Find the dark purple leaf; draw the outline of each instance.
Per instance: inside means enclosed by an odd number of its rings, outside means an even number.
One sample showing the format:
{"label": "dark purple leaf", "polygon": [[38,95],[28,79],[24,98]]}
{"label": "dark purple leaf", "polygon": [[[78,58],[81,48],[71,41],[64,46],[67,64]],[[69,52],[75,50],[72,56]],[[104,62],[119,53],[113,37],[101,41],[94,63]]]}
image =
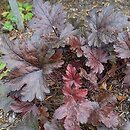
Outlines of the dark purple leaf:
{"label": "dark purple leaf", "polygon": [[2,109],[6,112],[8,112],[10,109],[10,104],[14,101],[9,97],[7,97],[9,92],[10,92],[10,88],[9,87],[4,85],[4,84],[0,82],[0,109]]}
{"label": "dark purple leaf", "polygon": [[34,5],[34,11],[35,17],[32,21],[30,26],[31,26],[38,31],[39,31],[43,34],[47,34],[47,33],[49,34],[53,30],[57,28],[59,30],[57,31],[63,30],[65,21],[66,14],[67,13],[63,11],[63,8],[61,4],[58,4],[51,6],[50,2],[47,2],[43,3],[43,0],[38,0],[40,1],[35,0],[33,1]]}
{"label": "dark purple leaf", "polygon": [[118,57],[122,58],[120,59],[130,58],[130,32],[122,32],[124,33],[120,33],[118,37],[118,42],[115,46],[114,44],[115,52],[119,53],[118,54]]}
{"label": "dark purple leaf", "polygon": [[128,17],[127,17],[121,13],[114,10],[113,6],[107,6],[109,7],[95,8],[91,10],[93,11],[90,11],[88,16],[87,17],[87,23],[88,39],[88,43],[91,47],[92,45],[95,46],[100,47],[102,43],[107,44],[115,41],[117,33],[123,29],[123,27],[127,27],[129,23],[128,22]]}
{"label": "dark purple leaf", "polygon": [[17,113],[20,113],[24,116],[28,115],[27,114],[32,112],[34,114],[32,115],[36,115],[35,116],[39,114],[39,112],[38,107],[34,104],[30,102],[24,102],[19,101],[12,103],[10,106],[13,111]]}
{"label": "dark purple leaf", "polygon": [[35,116],[31,113],[27,115],[26,118],[25,118],[18,124],[16,128],[13,129],[15,130],[39,130],[39,127],[38,122],[36,118],[37,117],[33,117]]}
{"label": "dark purple leaf", "polygon": [[44,100],[45,96],[45,93],[49,93],[49,89],[48,89],[45,77],[45,75],[51,73],[53,68],[57,68],[61,66],[63,63],[62,59],[61,61],[62,56],[62,52],[60,51],[56,51],[56,52],[48,45],[42,42],[42,41],[36,44],[31,42],[28,40],[25,42],[18,42],[14,41],[10,42],[6,37],[6,41],[5,43],[1,45],[1,51],[4,55],[3,57],[4,61],[8,64],[6,65],[11,68],[11,70],[8,74],[7,77],[9,80],[10,81],[6,84],[9,85],[11,87],[12,91],[21,90],[22,100],[23,101],[32,101],[35,97],[40,100]]}
{"label": "dark purple leaf", "polygon": [[30,28],[34,29],[35,31],[34,35],[35,35],[40,38],[41,37],[43,38],[45,42],[47,42],[53,46],[55,49],[55,47],[58,48],[65,45],[65,40],[71,35],[75,34],[75,31],[73,31],[74,27],[66,21],[66,12],[63,11],[63,8],[61,4],[56,4],[52,6],[51,6],[50,2],[45,2],[44,4],[42,0],[36,1],[38,0],[34,0],[34,11],[35,17],[33,18],[29,24]]}
{"label": "dark purple leaf", "polygon": [[97,110],[93,111],[93,112],[90,117],[89,119],[89,123],[90,121],[94,126],[98,126],[102,123],[108,128],[114,128],[118,126],[119,122],[119,118],[118,114],[113,111],[114,109],[114,105],[112,104],[108,104],[110,103],[106,104],[105,106],[98,107]]}
{"label": "dark purple leaf", "polygon": [[130,126],[130,122],[128,120],[123,128],[123,130],[129,130]]}
{"label": "dark purple leaf", "polygon": [[56,120],[54,119],[50,122],[46,122],[44,125],[45,130],[63,130],[63,128],[61,128],[58,124],[60,123]]}

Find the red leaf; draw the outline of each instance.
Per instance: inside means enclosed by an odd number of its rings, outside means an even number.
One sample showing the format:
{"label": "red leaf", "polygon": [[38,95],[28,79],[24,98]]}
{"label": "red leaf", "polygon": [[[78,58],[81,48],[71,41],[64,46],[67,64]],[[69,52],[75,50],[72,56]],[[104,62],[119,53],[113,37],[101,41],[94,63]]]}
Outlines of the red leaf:
{"label": "red leaf", "polygon": [[87,123],[88,119],[90,115],[93,110],[92,102],[87,100],[85,100],[79,103],[76,103],[75,100],[74,100],[71,98],[70,97],[66,103],[61,106],[55,111],[54,116],[57,119],[63,119],[65,118],[64,122],[64,126],[66,129],[67,130],[80,130],[80,123]]}
{"label": "red leaf", "polygon": [[[55,111],[54,115],[55,119],[64,119],[64,126],[66,130],[80,130],[80,123],[87,123],[89,117],[93,110],[94,110],[92,102],[86,99],[85,98],[87,94],[87,89],[80,89],[81,86],[78,85],[77,88],[73,80],[71,84],[67,82],[67,84],[65,81],[65,85],[63,89],[63,93],[65,97],[64,100],[64,104],[62,105],[56,110]],[[76,68],[71,65],[67,65],[66,78],[67,76],[72,78],[75,77],[76,73]],[[78,74],[77,73],[78,81],[80,81],[80,78]]]}
{"label": "red leaf", "polygon": [[70,49],[74,51],[76,51],[77,56],[80,57],[83,55],[83,51],[81,50],[81,46],[85,44],[85,39],[81,37],[79,38],[75,37],[77,36],[72,36],[70,37],[69,38],[69,45],[72,47]]}
{"label": "red leaf", "polygon": [[117,113],[113,112],[114,106],[113,104],[108,104],[110,103],[106,104],[107,105],[100,107],[102,108],[97,108],[97,110],[93,111],[93,112],[90,117],[89,119],[90,123],[91,123],[95,126],[99,126],[101,122],[102,123],[107,127],[110,128],[114,128],[118,126],[119,122],[118,118],[119,118]]}
{"label": "red leaf", "polygon": [[89,60],[86,62],[86,66],[88,66],[92,68],[94,73],[102,73],[102,72],[104,69],[104,67],[102,63],[107,63],[108,57],[107,52],[106,54],[103,50],[99,49],[92,49],[86,46],[83,46],[82,49],[84,53],[84,56]]}
{"label": "red leaf", "polygon": [[76,72],[76,68],[74,67],[70,64],[68,64],[66,72],[66,75],[63,76],[64,84],[65,82],[66,86],[70,86],[71,87],[73,85],[78,88],[81,87],[82,83],[81,83],[79,74],[77,73]]}
{"label": "red leaf", "polygon": [[113,128],[117,127],[118,123],[119,125],[118,115],[117,114],[113,112],[113,106],[108,104],[108,105],[105,106],[97,112],[99,112],[100,119],[102,123],[104,123],[105,126],[109,128]]}
{"label": "red leaf", "polygon": [[97,84],[97,77],[95,73],[90,73],[88,74],[85,69],[81,68],[80,69],[80,76],[85,78],[85,79],[89,81],[96,86]]}
{"label": "red leaf", "polygon": [[86,96],[88,92],[88,90],[86,89],[84,89],[72,88],[69,86],[65,86],[63,89],[63,94],[67,97],[71,96],[72,97],[73,97],[75,101],[82,101]]}

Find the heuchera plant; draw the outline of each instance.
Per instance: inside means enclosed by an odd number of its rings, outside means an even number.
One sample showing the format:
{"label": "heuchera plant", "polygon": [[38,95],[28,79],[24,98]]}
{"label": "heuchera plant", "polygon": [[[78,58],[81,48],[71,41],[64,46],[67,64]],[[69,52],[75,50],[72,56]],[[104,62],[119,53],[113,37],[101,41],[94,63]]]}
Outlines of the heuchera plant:
{"label": "heuchera plant", "polygon": [[[20,113],[23,119],[15,129],[16,130],[22,130],[20,129],[30,130],[80,130],[83,123],[84,124],[90,124],[96,126],[104,125],[105,127],[113,129],[119,127],[119,118],[118,114],[115,110],[115,106],[117,102],[115,95],[107,91],[101,92],[99,86],[115,74],[116,70],[122,69],[118,61],[123,61],[123,69],[125,69],[122,83],[125,87],[130,86],[130,30],[129,32],[130,24],[127,16],[118,11],[114,10],[113,6],[92,9],[87,16],[85,22],[86,26],[85,27],[86,32],[82,35],[76,34],[77,30],[67,21],[67,14],[63,9],[62,4],[58,3],[53,5],[49,2],[44,2],[41,0],[33,0],[33,11],[34,15],[33,19],[29,21],[28,26],[33,32],[32,37],[23,39],[17,38],[12,40],[5,34],[2,42],[0,45],[0,50],[2,53],[1,57],[4,62],[1,63],[0,73],[2,81],[0,88],[0,108],[7,111],[12,110],[16,113]],[[60,75],[62,82],[58,88],[60,91],[60,95],[63,99],[63,102],[60,102],[54,111],[50,110],[51,106],[47,105],[49,99],[57,94],[52,95],[53,86],[48,83],[48,78],[50,73],[55,77],[53,70],[57,73],[59,68],[62,67]],[[10,71],[2,76],[4,68]],[[92,98],[93,91],[99,92],[98,94]],[[66,74],[63,74],[63,69],[66,69]],[[75,65],[74,57],[78,61]],[[109,63],[110,68],[106,68]],[[67,55],[68,51],[70,55]]]}
{"label": "heuchera plant", "polygon": [[86,89],[81,89],[80,77],[77,73],[76,75],[76,68],[69,64],[67,67],[66,75],[67,73],[67,75],[63,77],[64,83],[65,81],[65,86],[63,88],[63,93],[65,97],[64,98],[64,104],[57,109],[54,114],[54,117],[57,119],[64,119],[64,125],[65,129],[70,130],[79,130],[80,128],[80,123],[86,123],[88,120],[88,118],[93,110],[92,102],[87,99],[84,98],[86,97],[88,90]]}

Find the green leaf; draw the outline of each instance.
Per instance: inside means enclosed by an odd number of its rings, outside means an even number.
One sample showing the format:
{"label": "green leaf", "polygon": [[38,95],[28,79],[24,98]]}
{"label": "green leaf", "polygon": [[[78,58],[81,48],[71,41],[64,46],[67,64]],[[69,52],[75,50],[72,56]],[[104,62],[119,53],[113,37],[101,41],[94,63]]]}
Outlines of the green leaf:
{"label": "green leaf", "polygon": [[10,20],[15,23],[17,22],[17,18],[16,17],[12,17]]}
{"label": "green leaf", "polygon": [[19,7],[20,12],[22,12],[26,10],[22,7]]}
{"label": "green leaf", "polygon": [[11,31],[13,28],[13,24],[12,26],[11,22],[7,21],[4,23],[3,30],[6,30]]}
{"label": "green leaf", "polygon": [[5,11],[7,12],[3,12],[1,15],[4,17],[6,17],[9,13],[9,11]]}
{"label": "green leaf", "polygon": [[31,11],[32,9],[32,5],[31,5],[27,3],[23,4],[23,6],[24,7],[26,11]]}
{"label": "green leaf", "polygon": [[[11,69],[6,69],[6,70],[0,73],[0,81],[4,76],[8,75],[7,74],[10,70]],[[0,61],[0,71],[1,71],[6,67],[6,63],[5,63],[2,61]]]}
{"label": "green leaf", "polygon": [[7,64],[1,61],[0,62],[0,70],[4,69],[4,68],[6,65]]}
{"label": "green leaf", "polygon": [[10,20],[10,19],[14,17],[13,13],[12,12],[8,12],[10,13],[5,17]]}
{"label": "green leaf", "polygon": [[17,2],[18,6],[19,7],[23,7],[23,4],[19,2]]}
{"label": "green leaf", "polygon": [[10,20],[11,20],[11,21],[16,23],[17,22],[17,18],[14,16],[12,12],[9,12],[7,16],[5,17]]}
{"label": "green leaf", "polygon": [[25,15],[24,14],[20,12],[20,13],[22,17],[23,21],[25,21]]}
{"label": "green leaf", "polygon": [[28,21],[32,19],[33,15],[32,13],[28,13],[25,15],[24,16],[25,21]]}
{"label": "green leaf", "polygon": [[0,76],[0,80],[7,75],[7,73],[11,70],[9,69],[5,69],[7,70],[3,71],[2,75],[1,73]]}

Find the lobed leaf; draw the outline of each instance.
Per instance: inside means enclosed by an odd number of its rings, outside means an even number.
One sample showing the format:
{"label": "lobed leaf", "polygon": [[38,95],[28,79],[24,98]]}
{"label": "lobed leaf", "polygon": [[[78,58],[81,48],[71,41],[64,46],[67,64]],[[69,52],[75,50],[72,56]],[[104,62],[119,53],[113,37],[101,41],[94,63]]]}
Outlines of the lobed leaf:
{"label": "lobed leaf", "polygon": [[13,91],[20,90],[21,92],[22,97],[22,101],[31,101],[35,98],[36,98],[42,101],[45,97],[45,93],[49,93],[49,89],[46,82],[45,75],[51,73],[53,68],[57,68],[61,66],[63,63],[62,59],[61,61],[62,56],[62,52],[60,51],[58,51],[54,52],[54,50],[46,44],[41,41],[39,44],[32,43],[32,42],[28,40],[25,42],[21,42],[17,40],[12,41],[10,42],[6,37],[6,42],[3,44],[1,44],[1,52],[4,54],[2,58],[3,58],[5,62],[11,69],[12,70],[8,73],[7,77],[9,80],[10,81],[5,84],[9,86],[10,86],[11,90]]}
{"label": "lobed leaf", "polygon": [[93,124],[92,125],[96,126],[100,126],[101,122],[102,123],[108,128],[116,128],[118,126],[119,122],[119,118],[118,113],[117,113],[114,111],[115,107],[114,103],[115,104],[117,103],[117,99],[116,96],[110,93],[106,92],[103,92],[99,93],[96,97],[97,103],[98,101],[99,106],[97,106],[95,110],[92,113],[89,119],[89,122]]}
{"label": "lobed leaf", "polygon": [[123,128],[123,130],[129,130],[130,126],[130,122],[128,121],[127,121]]}
{"label": "lobed leaf", "polygon": [[79,73],[81,77],[83,77],[94,85],[97,86],[97,78],[96,73],[91,72],[88,74],[85,69],[81,68],[80,69],[80,73]]}
{"label": "lobed leaf", "polygon": [[9,97],[8,96],[9,91],[10,93],[10,89],[7,85],[6,87],[1,81],[0,84],[0,109],[2,109],[7,112],[10,110],[10,104],[14,101]]}
{"label": "lobed leaf", "polygon": [[[84,100],[84,99],[86,96],[88,92],[88,90],[86,89],[73,88],[73,89],[69,86],[65,86],[63,89],[63,94],[67,97],[71,97],[76,101],[80,101]],[[73,86],[72,85],[72,87],[73,87]]]}
{"label": "lobed leaf", "polygon": [[104,106],[104,107],[100,109],[99,114],[101,122],[107,127],[109,128],[113,128],[117,127],[119,123],[118,116],[116,113],[114,113],[111,105],[108,105]]}
{"label": "lobed leaf", "polygon": [[23,115],[21,116],[26,116],[27,114],[32,112],[32,114],[36,116],[37,115],[39,114],[39,111],[35,104],[34,104],[30,102],[25,102],[17,101],[13,103],[11,103],[10,107],[13,111],[17,113],[21,113]]}
{"label": "lobed leaf", "polygon": [[38,122],[36,118],[37,117],[33,117],[35,116],[31,113],[27,115],[26,118],[23,119],[22,122],[19,123],[16,128],[13,129],[15,130],[39,130],[39,127]]}
{"label": "lobed leaf", "polygon": [[60,46],[64,46],[65,44],[64,40],[65,40],[71,35],[75,34],[75,31],[73,31],[74,27],[66,21],[66,12],[63,11],[63,8],[61,4],[56,4],[52,6],[51,6],[50,2],[45,2],[44,4],[42,0],[36,1],[38,0],[34,0],[34,12],[35,16],[31,21],[29,24],[29,27],[35,30],[34,36],[35,35],[37,36],[37,40],[41,37],[43,38],[45,42],[47,42],[52,45],[53,45],[54,48],[59,48]]}
{"label": "lobed leaf", "polygon": [[46,122],[44,125],[45,130],[63,130],[63,128],[59,127],[58,123],[60,123],[56,120],[54,119],[50,122]]}
{"label": "lobed leaf", "polygon": [[71,87],[73,85],[78,88],[79,87],[81,87],[81,83],[82,84],[80,80],[81,80],[79,75],[80,74],[76,73],[76,68],[74,67],[70,64],[68,64],[66,72],[66,76],[65,74],[63,77],[64,82],[66,85]]}
{"label": "lobed leaf", "polygon": [[[85,98],[87,94],[87,89],[80,89],[81,86],[75,86],[78,84],[74,84],[70,86],[68,85],[71,85],[67,83],[67,85],[65,82],[65,85],[63,89],[63,93],[65,97],[64,100],[64,104],[59,107],[59,108],[55,110],[54,117],[56,119],[60,119],[58,120],[64,119],[64,126],[66,130],[80,130],[80,123],[87,123],[88,119],[90,115],[94,109],[93,104],[92,102],[86,99]],[[72,76],[72,77],[75,76],[76,72],[76,68],[70,64],[67,66],[67,70],[66,72],[67,76]],[[73,76],[71,74],[75,74]],[[69,70],[71,71],[68,71]],[[64,80],[64,77],[63,78]]]}
{"label": "lobed leaf", "polygon": [[118,43],[114,45],[115,51],[116,52],[118,53],[118,57],[122,58],[120,59],[130,58],[130,32],[122,32],[124,33],[120,33],[118,37]]}
{"label": "lobed leaf", "polygon": [[65,118],[64,122],[64,126],[66,129],[67,130],[80,130],[80,126],[79,123],[87,123],[88,119],[88,118],[93,110],[92,102],[88,101],[89,100],[84,100],[84,101],[80,103],[76,103],[72,98],[69,98],[68,101],[69,102],[67,102],[61,106],[55,111],[54,116],[57,119],[61,119]]}
{"label": "lobed leaf", "polygon": [[114,107],[113,104],[107,103],[109,104],[107,104],[103,106],[99,107],[94,111],[93,112],[90,117],[89,121],[95,126],[99,126],[101,124],[99,123],[103,123],[107,128],[115,128],[117,127],[119,123],[119,119],[118,114],[113,111]]}
{"label": "lobed leaf", "polygon": [[77,57],[81,57],[83,54],[83,50],[82,52],[81,45],[82,47],[85,43],[85,38],[79,37],[81,38],[77,38],[76,36],[71,36],[70,35],[69,40],[70,49],[76,52],[77,56]]}
{"label": "lobed leaf", "polygon": [[114,6],[107,6],[109,7],[96,8],[90,11],[86,21],[87,25],[88,40],[88,44],[91,46],[95,46],[99,47],[103,44],[107,44],[116,41],[116,36],[118,32],[123,31],[121,30],[129,25],[128,18],[128,17],[124,15],[120,12],[115,11],[113,7]]}
{"label": "lobed leaf", "polygon": [[90,68],[93,69],[93,73],[102,73],[104,69],[104,67],[102,63],[107,63],[108,57],[107,52],[106,54],[103,50],[99,49],[91,49],[91,48],[87,46],[83,46],[82,48],[84,55],[88,60],[86,63],[86,66],[92,67]]}

